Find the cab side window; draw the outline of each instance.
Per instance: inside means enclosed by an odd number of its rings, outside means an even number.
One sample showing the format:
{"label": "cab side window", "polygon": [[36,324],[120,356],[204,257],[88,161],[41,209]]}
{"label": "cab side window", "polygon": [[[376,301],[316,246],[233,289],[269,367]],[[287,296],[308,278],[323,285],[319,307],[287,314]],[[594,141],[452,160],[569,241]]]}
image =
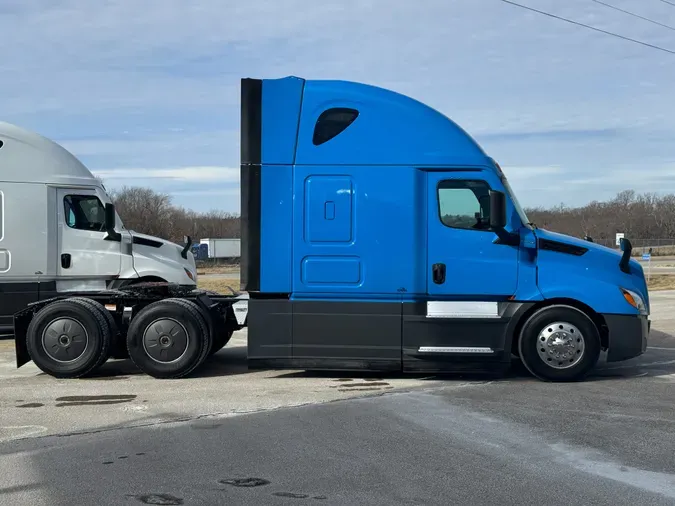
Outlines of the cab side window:
{"label": "cab side window", "polygon": [[453,180],[443,180],[438,184],[437,193],[439,209],[439,216],[442,223],[448,227],[455,228],[477,230],[489,230],[490,201],[489,194],[490,187],[485,181]]}
{"label": "cab side window", "polygon": [[75,229],[101,232],[105,231],[105,209],[98,197],[90,195],[68,195],[64,197],[64,212],[66,223],[69,227]]}

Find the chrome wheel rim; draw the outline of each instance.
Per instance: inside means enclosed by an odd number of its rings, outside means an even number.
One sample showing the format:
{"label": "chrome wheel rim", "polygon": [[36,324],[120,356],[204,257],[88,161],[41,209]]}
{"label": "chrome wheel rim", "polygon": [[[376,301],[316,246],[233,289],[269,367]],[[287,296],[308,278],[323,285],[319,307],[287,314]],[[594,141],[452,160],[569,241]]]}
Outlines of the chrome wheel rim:
{"label": "chrome wheel rim", "polygon": [[550,367],[557,369],[567,369],[575,366],[583,358],[585,349],[585,340],[583,335],[579,329],[571,323],[559,321],[551,323],[545,327],[539,332],[537,340],[537,351],[540,359]]}

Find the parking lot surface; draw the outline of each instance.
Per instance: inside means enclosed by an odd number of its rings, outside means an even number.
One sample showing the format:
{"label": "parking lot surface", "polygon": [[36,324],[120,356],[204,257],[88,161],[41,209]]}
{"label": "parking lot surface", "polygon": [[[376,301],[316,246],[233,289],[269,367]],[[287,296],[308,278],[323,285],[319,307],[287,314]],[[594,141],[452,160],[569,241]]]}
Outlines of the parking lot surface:
{"label": "parking lot surface", "polygon": [[247,372],[245,362],[245,333],[241,333],[194,378],[162,382],[137,373],[127,361],[109,362],[94,379],[58,380],[42,374],[32,366],[18,370],[13,367],[11,341],[0,342],[0,504],[312,504],[631,504],[675,504],[675,395],[675,292],[651,293],[653,325],[647,354],[631,361],[601,365],[587,381],[570,384],[543,383],[528,376],[517,362],[509,376],[500,379],[444,377],[440,378],[321,375],[290,371]]}
{"label": "parking lot surface", "polygon": [[128,360],[109,361],[89,379],[59,380],[41,372],[32,362],[17,370],[14,361],[13,340],[0,341],[0,442],[22,437],[86,431],[108,428],[146,425],[198,418],[202,416],[226,416],[343,399],[370,393],[385,392],[429,383],[428,379],[400,377],[379,381],[376,376],[345,378],[340,376],[308,375],[298,371],[248,371],[246,364],[246,329],[236,333],[226,347],[209,359],[197,373],[188,378],[173,380],[158,380],[142,373]]}

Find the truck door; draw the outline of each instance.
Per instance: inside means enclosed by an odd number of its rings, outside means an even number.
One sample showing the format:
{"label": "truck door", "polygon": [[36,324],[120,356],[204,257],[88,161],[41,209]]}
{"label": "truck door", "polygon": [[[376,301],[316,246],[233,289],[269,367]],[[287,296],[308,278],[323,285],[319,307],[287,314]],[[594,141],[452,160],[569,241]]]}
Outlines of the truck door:
{"label": "truck door", "polygon": [[69,278],[87,279],[104,288],[105,280],[112,279],[120,274],[121,266],[121,242],[106,239],[105,222],[105,207],[94,190],[84,189],[58,189],[57,194],[58,233],[59,241],[57,271],[60,279]]}
{"label": "truck door", "polygon": [[[427,260],[427,291],[430,299],[481,300],[504,300],[516,292],[518,267],[518,247],[499,243],[497,235],[489,229],[489,189],[497,189],[490,182],[489,174],[478,172],[429,172],[427,184],[427,217],[428,237]],[[499,180],[494,176],[494,183]]]}
{"label": "truck door", "polygon": [[[498,315],[498,301],[505,301],[516,292],[518,268],[518,246],[501,243],[494,231],[489,230],[490,189],[503,189],[497,176],[486,172],[428,172],[426,188],[427,222],[426,301],[404,305],[403,360],[405,370],[429,370],[446,369],[453,356],[465,360],[467,354],[481,353],[494,354],[496,349],[503,347],[504,322]],[[507,230],[511,230],[511,224],[507,224]]]}

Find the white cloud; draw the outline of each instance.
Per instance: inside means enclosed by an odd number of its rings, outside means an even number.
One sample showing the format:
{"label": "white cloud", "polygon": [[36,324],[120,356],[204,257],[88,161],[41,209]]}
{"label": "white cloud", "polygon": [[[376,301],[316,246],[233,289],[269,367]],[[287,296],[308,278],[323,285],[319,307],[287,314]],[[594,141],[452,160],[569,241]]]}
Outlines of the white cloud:
{"label": "white cloud", "polygon": [[140,179],[144,180],[159,179],[185,181],[219,183],[239,183],[240,177],[240,170],[236,168],[209,166],[201,167],[154,168],[127,168],[93,171],[95,175],[105,180],[109,180],[115,182],[132,179],[135,180]]}
{"label": "white cloud", "polygon": [[235,188],[210,189],[190,190],[176,190],[169,193],[175,196],[208,196],[231,197],[240,198],[240,188]]}

